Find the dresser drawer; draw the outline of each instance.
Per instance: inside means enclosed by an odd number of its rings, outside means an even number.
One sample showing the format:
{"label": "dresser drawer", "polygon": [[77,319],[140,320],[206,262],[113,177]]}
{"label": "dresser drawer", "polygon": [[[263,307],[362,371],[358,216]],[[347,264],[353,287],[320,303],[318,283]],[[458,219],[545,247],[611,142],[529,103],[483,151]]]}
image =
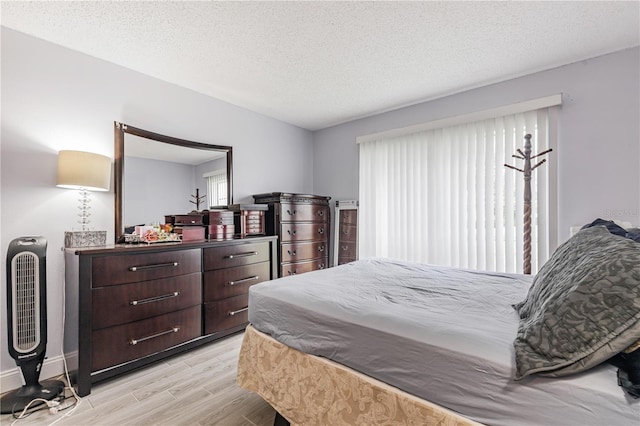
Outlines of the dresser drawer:
{"label": "dresser drawer", "polygon": [[249,210],[244,210],[235,213],[235,223],[241,237],[243,238],[249,235],[258,235],[265,234],[265,211],[257,210],[247,211]]}
{"label": "dresser drawer", "polygon": [[269,243],[265,242],[258,243],[238,244],[203,249],[204,270],[209,270],[239,266],[267,261],[270,259]]}
{"label": "dresser drawer", "polygon": [[99,257],[94,258],[92,264],[92,288],[152,280],[200,272],[201,268],[201,252],[198,248],[190,250],[180,250],[154,253],[136,254],[129,254]]}
{"label": "dresser drawer", "polygon": [[326,241],[329,230],[328,223],[306,223],[288,222],[281,224],[281,231],[280,236],[281,242],[302,241]]}
{"label": "dresser drawer", "polygon": [[270,263],[269,261],[249,265],[204,272],[203,300],[207,302],[244,294],[247,294],[249,287],[254,284],[265,281],[270,280]]}
{"label": "dresser drawer", "polygon": [[205,334],[210,334],[240,325],[248,322],[248,295],[241,295],[217,301],[204,303],[204,324]]}
{"label": "dresser drawer", "polygon": [[254,223],[250,222],[245,226],[248,235],[253,235],[264,234],[264,227],[262,223]]}
{"label": "dresser drawer", "polygon": [[323,257],[325,258],[315,260],[302,262],[282,264],[280,273],[281,272],[280,276],[282,277],[300,274],[317,270],[321,270],[328,267],[328,257]]}
{"label": "dresser drawer", "polygon": [[338,221],[342,224],[353,225],[357,225],[357,213],[358,211],[354,209],[349,209],[351,210],[342,210],[340,211]]}
{"label": "dresser drawer", "polygon": [[235,225],[231,224],[232,225],[209,225],[205,228],[206,234],[205,232],[205,237],[212,240],[217,239],[233,239],[235,232]]}
{"label": "dresser drawer", "polygon": [[312,221],[327,222],[329,219],[329,207],[326,205],[322,205],[290,203],[281,203],[280,219],[282,222],[295,221]]}
{"label": "dresser drawer", "polygon": [[204,214],[204,224],[209,225],[233,225],[234,221],[234,212],[227,210],[211,210]]}
{"label": "dresser drawer", "polygon": [[187,309],[127,324],[97,330],[92,333],[93,344],[92,351],[92,371],[98,371],[102,369],[153,354],[200,336],[201,332],[201,306],[196,306]]}
{"label": "dresser drawer", "polygon": [[314,259],[327,256],[328,254],[327,243],[323,241],[319,242],[297,243],[282,244],[281,262],[291,262]]}
{"label": "dresser drawer", "polygon": [[204,219],[202,214],[189,214],[185,215],[177,215],[173,216],[174,220],[173,225],[178,226],[185,225],[189,226],[190,225],[203,225],[204,223],[203,219]]}
{"label": "dresser drawer", "polygon": [[200,272],[187,275],[162,279],[154,281],[96,288],[92,290],[92,326],[94,330],[135,321],[191,307],[202,303],[201,276]]}
{"label": "dresser drawer", "polygon": [[339,230],[339,241],[344,241],[355,242],[357,238],[357,227],[354,225],[347,225],[341,224]]}
{"label": "dresser drawer", "polygon": [[356,243],[352,242],[340,241],[337,248],[338,252],[335,254],[339,257],[344,257],[355,258],[356,256]]}

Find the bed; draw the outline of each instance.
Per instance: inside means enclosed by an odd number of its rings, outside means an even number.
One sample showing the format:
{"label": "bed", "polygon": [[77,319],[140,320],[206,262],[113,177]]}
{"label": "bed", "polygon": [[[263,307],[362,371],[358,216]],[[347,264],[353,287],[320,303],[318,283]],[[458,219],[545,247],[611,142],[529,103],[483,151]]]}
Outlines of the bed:
{"label": "bed", "polygon": [[[576,280],[590,280],[595,276],[583,267],[602,261],[602,257],[621,258],[615,249],[623,239],[611,240],[612,235],[602,226],[581,232],[560,247],[536,277],[433,266],[385,259],[362,260],[321,271],[266,282],[251,287],[249,297],[249,326],[245,333],[238,364],[238,384],[259,394],[292,424],[309,425],[372,424],[505,425],[623,425],[640,423],[640,402],[618,385],[617,368],[603,360],[613,355],[601,351],[621,352],[640,337],[640,245],[631,241],[622,243],[625,266],[612,272],[632,283],[616,302],[626,316],[624,331],[618,327],[616,337],[607,332],[608,340],[577,360],[554,359],[554,347],[549,358],[541,361],[539,352],[528,358],[525,351],[541,336],[527,329],[532,323],[562,331],[557,319],[534,314],[542,308],[556,312],[562,311],[555,302],[575,298]],[[562,345],[573,342],[574,337],[562,337]],[[589,257],[588,250],[597,250],[595,257]],[[567,329],[574,335],[575,323]]]}

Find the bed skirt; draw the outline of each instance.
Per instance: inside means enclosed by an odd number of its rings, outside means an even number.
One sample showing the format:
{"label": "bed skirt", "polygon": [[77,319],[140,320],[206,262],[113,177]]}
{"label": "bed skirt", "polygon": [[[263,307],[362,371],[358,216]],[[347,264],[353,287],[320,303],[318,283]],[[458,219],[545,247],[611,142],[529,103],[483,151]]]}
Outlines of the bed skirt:
{"label": "bed skirt", "polygon": [[258,394],[293,425],[315,426],[338,425],[426,425],[456,426],[481,425],[453,412],[324,358],[313,356],[288,347],[249,325],[245,331],[238,362],[238,385]]}

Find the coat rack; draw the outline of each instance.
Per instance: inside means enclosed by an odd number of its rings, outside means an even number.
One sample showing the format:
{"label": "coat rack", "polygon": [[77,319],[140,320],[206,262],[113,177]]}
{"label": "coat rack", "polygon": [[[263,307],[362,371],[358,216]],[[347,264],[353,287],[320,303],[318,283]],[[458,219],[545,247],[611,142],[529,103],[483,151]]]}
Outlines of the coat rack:
{"label": "coat rack", "polygon": [[201,203],[203,203],[204,198],[206,198],[206,195],[202,195],[202,197],[199,193],[199,188],[196,188],[196,194],[190,196],[195,199],[194,200],[190,200],[189,202],[196,205],[196,211],[199,211],[199,207]]}
{"label": "coat rack", "polygon": [[512,157],[524,160],[524,168],[522,169],[506,164],[504,165],[507,167],[523,173],[525,182],[524,191],[524,245],[523,268],[524,274],[531,274],[531,172],[547,161],[543,159],[532,167],[531,164],[531,159],[535,158],[553,151],[550,149],[546,150],[535,155],[531,156],[531,134],[524,135],[525,140],[524,151],[517,149],[518,155],[513,154]]}

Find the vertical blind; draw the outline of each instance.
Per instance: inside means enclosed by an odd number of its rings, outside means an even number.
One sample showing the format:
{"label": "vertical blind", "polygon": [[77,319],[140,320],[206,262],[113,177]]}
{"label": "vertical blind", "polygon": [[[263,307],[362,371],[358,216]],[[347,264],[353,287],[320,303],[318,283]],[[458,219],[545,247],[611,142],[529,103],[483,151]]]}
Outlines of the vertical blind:
{"label": "vertical blind", "polygon": [[[532,155],[548,148],[548,124],[547,108],[503,116],[464,124],[360,143],[359,196],[360,205],[359,232],[360,257],[386,257],[440,265],[506,272],[522,272],[524,179],[521,173],[504,167],[505,162],[523,168],[511,156],[524,145],[524,134],[532,133]],[[532,193],[532,272],[537,271],[539,264],[548,258],[547,205],[548,167],[539,167],[534,171],[531,183]]]}
{"label": "vertical blind", "polygon": [[209,172],[203,175],[207,182],[208,198],[210,206],[222,206],[228,204],[227,197],[227,183],[226,170],[217,170],[219,171]]}

